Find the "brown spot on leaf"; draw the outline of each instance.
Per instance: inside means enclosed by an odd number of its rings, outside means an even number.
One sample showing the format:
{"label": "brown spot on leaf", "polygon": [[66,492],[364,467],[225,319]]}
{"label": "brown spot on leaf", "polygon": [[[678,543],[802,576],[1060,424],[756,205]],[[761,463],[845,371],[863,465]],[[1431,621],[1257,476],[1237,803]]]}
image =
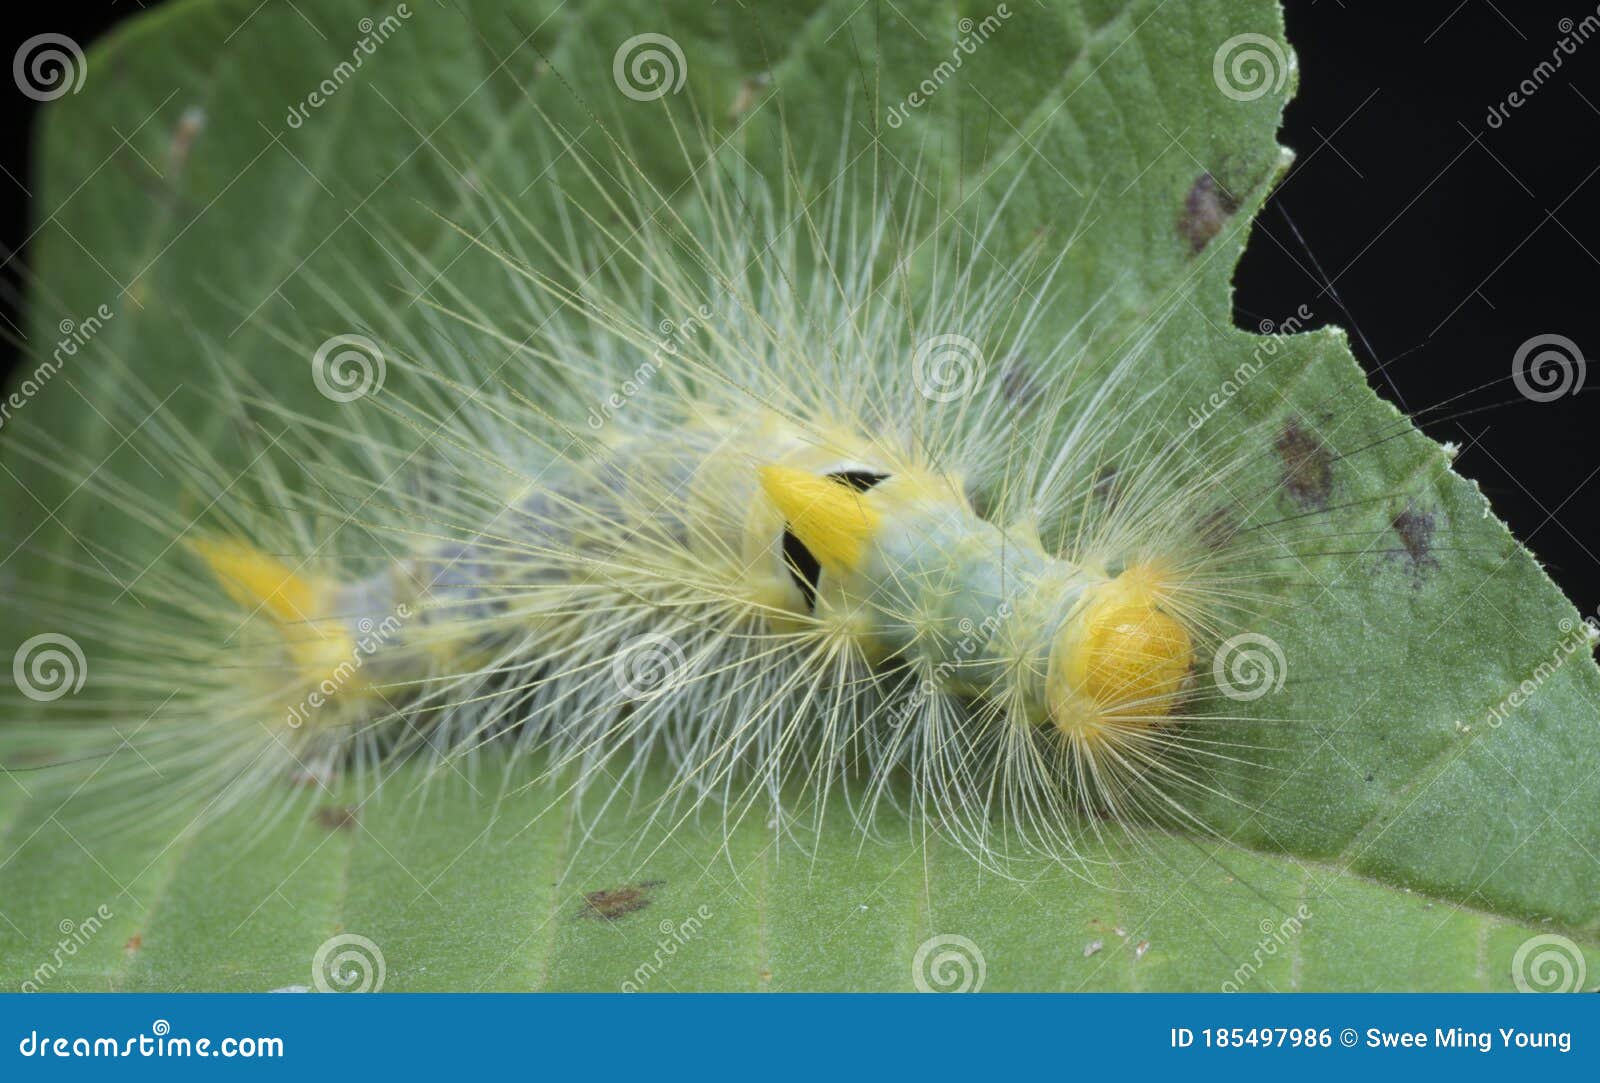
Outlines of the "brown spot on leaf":
{"label": "brown spot on leaf", "polygon": [[1234,509],[1228,507],[1218,506],[1204,513],[1196,524],[1196,538],[1201,545],[1212,551],[1222,551],[1232,544],[1243,528]]}
{"label": "brown spot on leaf", "polygon": [[1198,253],[1220,232],[1225,224],[1239,210],[1239,200],[1207,170],[1195,180],[1185,198],[1184,209],[1177,223],[1179,233],[1189,244],[1193,252]]}
{"label": "brown spot on leaf", "polygon": [[581,916],[585,916],[613,921],[650,905],[653,890],[662,885],[664,881],[650,880],[614,888],[587,893]]}
{"label": "brown spot on leaf", "polygon": [[1391,524],[1414,571],[1438,565],[1431,552],[1437,517],[1435,513],[1421,511],[1414,505],[1408,505],[1404,510],[1394,517]]}
{"label": "brown spot on leaf", "polygon": [[139,934],[135,934],[126,941],[124,947],[124,951],[129,952],[136,952],[142,947],[142,936]]}
{"label": "brown spot on leaf", "polygon": [[772,83],[771,72],[761,72],[743,79],[728,113],[729,119],[737,119],[750,110],[765,89]]}
{"label": "brown spot on leaf", "polygon": [[1291,418],[1275,440],[1274,447],[1282,465],[1283,486],[1295,502],[1306,508],[1321,510],[1326,508],[1332,488],[1332,456],[1327,447],[1315,433],[1305,428],[1298,419]]}
{"label": "brown spot on leaf", "polygon": [[1041,389],[1037,376],[1020,360],[1014,360],[1003,372],[1001,384],[1003,394],[1008,402],[1020,406],[1030,405],[1038,396]]}
{"label": "brown spot on leaf", "polygon": [[316,822],[321,826],[329,830],[349,830],[356,826],[358,819],[358,812],[356,808],[349,806],[327,806],[318,809],[315,815]]}
{"label": "brown spot on leaf", "polygon": [[1093,488],[1094,498],[1110,507],[1114,507],[1119,503],[1122,494],[1119,484],[1119,470],[1114,466],[1108,465],[1101,468],[1097,475]]}

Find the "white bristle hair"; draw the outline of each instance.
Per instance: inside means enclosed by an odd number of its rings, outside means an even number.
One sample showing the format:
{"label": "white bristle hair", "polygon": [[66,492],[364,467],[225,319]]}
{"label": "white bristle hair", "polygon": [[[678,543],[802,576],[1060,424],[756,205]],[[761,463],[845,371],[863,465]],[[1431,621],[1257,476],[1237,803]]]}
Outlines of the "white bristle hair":
{"label": "white bristle hair", "polygon": [[[451,219],[474,261],[493,261],[522,302],[521,311],[483,310],[457,275],[395,237],[406,290],[358,274],[325,287],[348,326],[341,349],[377,348],[384,379],[368,378],[331,422],[283,407],[230,365],[225,345],[197,337],[192,346],[219,375],[211,396],[245,446],[243,478],[193,434],[129,400],[141,456],[180,477],[190,498],[173,508],[39,433],[17,451],[58,472],[153,546],[58,554],[74,575],[135,599],[111,616],[96,592],[29,594],[26,605],[99,648],[92,692],[48,711],[51,725],[78,724],[104,752],[72,785],[100,795],[136,776],[139,800],[194,820],[252,803],[269,823],[339,772],[375,788],[401,763],[424,759],[436,776],[480,771],[485,750],[496,749],[500,791],[537,784],[594,816],[613,801],[644,802],[649,819],[675,824],[710,809],[726,825],[756,814],[792,833],[873,829],[879,806],[896,805],[1002,872],[1021,854],[1082,868],[1084,838],[1151,822],[1204,830],[1186,796],[1213,787],[1210,764],[1250,760],[1209,677],[1209,650],[1284,605],[1278,557],[1313,533],[1306,523],[1264,532],[1249,527],[1272,483],[1250,431],[1191,430],[1144,374],[1165,313],[1113,348],[1096,341],[1098,298],[1068,295],[1055,280],[1072,238],[1048,232],[1020,260],[997,264],[984,241],[1009,212],[1006,197],[969,210],[924,187],[888,184],[864,159],[762,177],[731,151],[679,130],[689,175],[683,204],[664,200],[620,146],[607,161],[563,141],[589,182],[589,191],[467,192],[475,211]],[[1079,568],[1159,561],[1170,585],[1163,603],[1195,640],[1195,665],[1183,688],[1111,718],[1096,741],[1072,740],[1032,716],[1021,649],[974,691],[913,650],[888,659],[863,644],[853,612],[781,612],[746,588],[750,555],[736,546],[760,492],[754,478],[774,432],[856,469],[956,478],[976,518]],[[282,720],[323,686],[284,651],[285,630],[227,590],[193,548],[204,537],[241,539],[307,581],[336,584],[353,639],[378,637],[358,658],[360,693],[338,686],[293,726]],[[327,361],[328,334],[272,325],[287,359]],[[1073,312],[1073,329],[1046,340],[1038,329],[1045,310]],[[549,199],[559,228],[537,229],[521,200]],[[891,608],[884,618],[948,638],[940,622]],[[665,794],[646,793],[640,782],[653,763],[671,770]],[[855,823],[823,821],[833,793],[843,794]],[[909,224],[933,219],[939,227],[919,241]]]}

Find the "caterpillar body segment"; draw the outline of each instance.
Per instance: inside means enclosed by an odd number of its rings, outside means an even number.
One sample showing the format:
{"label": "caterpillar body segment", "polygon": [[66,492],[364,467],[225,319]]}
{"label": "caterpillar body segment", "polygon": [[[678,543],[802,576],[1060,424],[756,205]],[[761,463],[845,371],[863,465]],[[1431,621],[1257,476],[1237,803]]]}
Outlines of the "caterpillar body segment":
{"label": "caterpillar body segment", "polygon": [[939,690],[969,697],[990,696],[1015,700],[1030,723],[1051,723],[1071,739],[1103,739],[1102,714],[1159,717],[1169,710],[1194,661],[1190,633],[1160,606],[1162,580],[1154,567],[1134,566],[1115,577],[1095,573],[1045,553],[1035,538],[1010,534],[976,517],[953,479],[882,474],[812,475],[788,467],[763,469],[763,485],[807,550],[819,553],[820,573],[838,581],[815,591],[821,604],[857,615],[855,629],[873,658],[910,657],[939,676]]}
{"label": "caterpillar body segment", "polygon": [[[630,741],[685,750],[680,767],[689,790],[726,789],[765,743],[795,745],[796,771],[862,769],[881,786],[919,753],[895,742],[921,726],[924,713],[963,713],[997,723],[1006,741],[1064,749],[1087,763],[1138,731],[1161,726],[1183,701],[1202,629],[1189,629],[1169,609],[1184,587],[1149,563],[1052,556],[1030,527],[1000,528],[975,513],[959,475],[919,462],[911,452],[836,426],[802,426],[757,409],[746,420],[713,419],[664,439],[608,434],[595,461],[566,463],[559,474],[508,497],[474,538],[426,544],[361,579],[304,574],[238,540],[201,541],[191,546],[244,619],[265,620],[282,639],[282,664],[264,671],[293,702],[279,738],[296,762],[317,759],[330,742],[410,729],[410,740],[452,757],[512,728],[581,776]],[[837,761],[821,767],[805,758],[797,698],[827,702],[822,736]],[[624,671],[640,642],[668,651],[670,688],[635,687]],[[774,792],[789,780],[782,755],[762,752]],[[594,620],[604,611],[625,614],[621,633]],[[968,761],[973,747],[963,742],[936,753]],[[970,762],[935,767],[953,777],[973,771]]]}
{"label": "caterpillar body segment", "polygon": [[[690,490],[685,502],[726,499],[749,506],[741,532],[722,532],[686,515],[667,528],[688,561],[715,562],[739,554],[727,588],[779,628],[837,619],[874,661],[910,656],[941,674],[941,690],[975,697],[1011,681],[1035,722],[1051,722],[1068,734],[1093,734],[1089,716],[1099,708],[1130,709],[1146,693],[1170,697],[1192,661],[1189,634],[1159,607],[1160,582],[1148,567],[1099,576],[1045,554],[1035,539],[1011,536],[975,516],[954,479],[881,472],[858,466],[815,473],[798,466],[769,464],[754,468],[759,485],[744,477],[751,448],[719,447],[692,462],[693,447],[668,458]],[[515,561],[496,561],[487,543],[448,545],[348,585],[305,576],[238,540],[209,540],[192,545],[227,594],[251,613],[262,611],[280,627],[291,662],[314,684],[355,652],[358,637],[391,611],[419,612],[421,632],[384,642],[369,651],[372,669],[394,680],[423,679],[427,660],[489,654],[484,628],[545,624],[558,617],[564,586],[582,591],[580,549],[566,567],[551,554],[532,552]],[[565,491],[624,535],[642,526],[621,521],[621,474],[614,486]],[[510,593],[534,584],[551,588],[556,601],[536,596],[513,603]],[[789,434],[790,462],[818,460],[796,434]],[[346,698],[363,692],[369,680],[340,683]],[[532,519],[527,509],[512,504],[511,519]],[[588,555],[602,561],[607,551],[592,544]],[[673,519],[665,507],[655,521]]]}

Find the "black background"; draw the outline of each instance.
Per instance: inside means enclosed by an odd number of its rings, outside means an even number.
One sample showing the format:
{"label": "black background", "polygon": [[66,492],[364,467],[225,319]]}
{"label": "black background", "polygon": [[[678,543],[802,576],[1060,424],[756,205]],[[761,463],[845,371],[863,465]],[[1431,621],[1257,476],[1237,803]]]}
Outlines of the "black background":
{"label": "black background", "polygon": [[[1498,128],[1488,126],[1487,114],[1548,58],[1563,34],[1560,21],[1596,13],[1594,4],[1469,0],[1434,2],[1288,0],[1288,33],[1300,59],[1300,87],[1279,138],[1299,159],[1260,217],[1236,279],[1235,320],[1242,328],[1282,319],[1306,303],[1321,323],[1343,324],[1381,392],[1416,414],[1431,436],[1463,445],[1456,468],[1482,485],[1498,511],[1587,614],[1600,602],[1600,538],[1592,538],[1600,449],[1593,398],[1583,394],[1540,405],[1520,398],[1508,377],[1517,347],[1536,335],[1560,334],[1600,354],[1600,234],[1595,215],[1600,188],[1600,34],[1588,40]],[[0,150],[0,234],[5,331],[19,337],[17,306],[24,299],[32,102],[7,93],[9,113]],[[36,32],[63,32],[84,46],[113,24],[152,5],[116,2],[8,6],[3,57]]]}

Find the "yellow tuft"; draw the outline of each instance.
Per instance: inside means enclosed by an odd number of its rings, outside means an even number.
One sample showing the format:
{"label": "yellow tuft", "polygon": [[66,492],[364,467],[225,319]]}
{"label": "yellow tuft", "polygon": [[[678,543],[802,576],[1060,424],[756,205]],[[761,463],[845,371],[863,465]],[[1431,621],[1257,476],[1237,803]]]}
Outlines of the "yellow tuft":
{"label": "yellow tuft", "polygon": [[[1123,704],[1169,697],[1177,692],[1192,662],[1192,650],[1188,634],[1178,622],[1151,604],[1131,604],[1103,610],[1092,616],[1087,641],[1087,672],[1083,690],[1094,702],[1109,709]],[[1166,713],[1167,704],[1155,704],[1155,713]]]}
{"label": "yellow tuft", "polygon": [[762,488],[781,512],[788,527],[825,568],[835,573],[850,572],[858,567],[864,545],[878,531],[879,517],[861,494],[845,483],[803,470],[767,464],[758,470]]}
{"label": "yellow tuft", "polygon": [[1093,740],[1121,727],[1147,725],[1170,712],[1193,664],[1193,645],[1187,629],[1159,606],[1159,577],[1149,568],[1132,568],[1092,591],[1066,623],[1052,653],[1047,686],[1050,714],[1055,725],[1067,734]]}
{"label": "yellow tuft", "polygon": [[326,672],[347,661],[355,647],[352,638],[339,622],[329,619],[328,604],[331,593],[330,584],[298,574],[282,561],[263,552],[248,543],[232,539],[203,539],[188,542],[189,548],[203,559],[229,597],[246,610],[265,612],[278,624],[295,665],[311,680],[321,680]]}
{"label": "yellow tuft", "polygon": [[309,621],[319,615],[318,592],[313,584],[279,560],[264,553],[247,543],[229,539],[203,540],[189,542],[190,548],[205,561],[213,574],[233,600],[247,609],[262,608],[278,620],[285,623]]}

